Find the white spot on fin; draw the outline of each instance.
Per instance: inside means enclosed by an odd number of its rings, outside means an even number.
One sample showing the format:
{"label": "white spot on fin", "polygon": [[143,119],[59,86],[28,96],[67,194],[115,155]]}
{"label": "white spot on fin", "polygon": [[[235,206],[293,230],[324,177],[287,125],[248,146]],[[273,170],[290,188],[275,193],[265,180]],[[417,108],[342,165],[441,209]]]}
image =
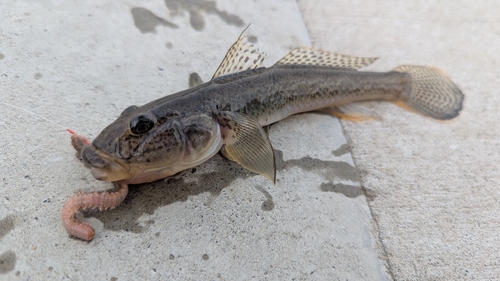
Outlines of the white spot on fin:
{"label": "white spot on fin", "polygon": [[303,65],[326,66],[343,68],[354,69],[360,69],[367,66],[372,64],[378,58],[363,58],[344,55],[329,52],[312,48],[306,47],[301,47],[293,50],[289,53],[283,58],[275,64],[275,66],[284,65]]}
{"label": "white spot on fin", "polygon": [[261,52],[250,43],[248,41],[248,37],[241,34],[237,41],[231,46],[223,60],[211,79],[221,76],[235,73],[243,71],[257,68],[261,66],[266,56],[266,53]]}

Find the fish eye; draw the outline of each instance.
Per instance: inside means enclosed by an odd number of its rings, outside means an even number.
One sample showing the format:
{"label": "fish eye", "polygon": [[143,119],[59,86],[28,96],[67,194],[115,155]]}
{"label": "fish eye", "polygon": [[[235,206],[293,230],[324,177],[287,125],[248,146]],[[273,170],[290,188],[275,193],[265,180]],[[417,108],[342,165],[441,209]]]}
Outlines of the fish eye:
{"label": "fish eye", "polygon": [[134,105],[127,107],[121,114],[121,116],[130,114],[131,113],[137,109],[138,107]]}
{"label": "fish eye", "polygon": [[154,126],[154,121],[150,116],[144,115],[138,115],[131,120],[130,125],[130,129],[133,134],[138,135],[144,134],[150,131]]}

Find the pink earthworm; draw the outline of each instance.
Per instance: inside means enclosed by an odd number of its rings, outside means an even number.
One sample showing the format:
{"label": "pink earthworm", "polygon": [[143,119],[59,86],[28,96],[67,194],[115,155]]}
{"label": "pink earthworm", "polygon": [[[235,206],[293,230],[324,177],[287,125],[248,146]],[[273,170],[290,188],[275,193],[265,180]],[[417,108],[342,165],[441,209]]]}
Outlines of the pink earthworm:
{"label": "pink earthworm", "polygon": [[[88,241],[92,240],[95,234],[94,229],[87,223],[78,221],[76,217],[76,212],[89,209],[99,209],[100,211],[108,209],[112,209],[120,205],[126,197],[128,193],[128,184],[122,182],[118,182],[118,187],[115,191],[109,192],[96,192],[88,193],[78,192],[66,202],[62,210],[62,222],[69,234],[80,239]],[[72,146],[80,153],[84,146],[90,144],[87,138],[74,132],[73,130],[67,129],[70,134],[72,134],[71,139]]]}
{"label": "pink earthworm", "polygon": [[78,134],[72,130],[70,129],[66,129],[66,131],[70,133],[72,135],[71,138],[71,143],[72,145],[79,154],[84,146],[90,144],[90,141],[86,138],[83,136]]}
{"label": "pink earthworm", "polygon": [[78,238],[88,241],[92,240],[95,234],[94,229],[87,223],[78,221],[76,217],[76,212],[83,210],[96,208],[100,210],[112,209],[120,205],[128,194],[128,185],[124,183],[118,183],[118,188],[112,192],[99,192],[85,193],[81,192],[77,193],[66,202],[62,210],[62,221],[69,234]]}

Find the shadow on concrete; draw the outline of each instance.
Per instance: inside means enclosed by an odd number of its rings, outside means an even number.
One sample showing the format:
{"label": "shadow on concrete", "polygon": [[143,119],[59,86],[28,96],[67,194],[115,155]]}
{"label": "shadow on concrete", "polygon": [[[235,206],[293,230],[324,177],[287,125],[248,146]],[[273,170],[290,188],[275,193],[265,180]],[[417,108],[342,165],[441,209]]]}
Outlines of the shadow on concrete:
{"label": "shadow on concrete", "polygon": [[[131,185],[129,193],[124,202],[116,209],[102,212],[90,211],[84,213],[85,217],[95,217],[101,221],[106,229],[118,231],[123,230],[138,233],[144,232],[154,221],[139,224],[139,218],[144,214],[153,214],[157,208],[177,202],[184,202],[191,196],[195,196],[209,191],[213,198],[208,201],[213,201],[215,197],[218,197],[223,189],[231,185],[234,180],[247,178],[256,175],[234,162],[229,161],[218,154],[206,162],[194,168],[182,172],[172,177],[154,182],[137,185]],[[358,173],[354,167],[345,162],[335,161],[328,161],[312,158],[308,156],[300,159],[283,160],[283,151],[275,150],[277,171],[281,171],[296,167],[306,171],[311,171],[323,177],[328,182],[343,180],[358,181]],[[340,193],[349,198],[353,198],[362,194],[360,187],[343,185],[343,189],[325,189],[323,182],[318,188],[324,191]],[[262,209],[270,212],[274,207],[272,196],[256,184],[254,187],[265,195],[263,202]]]}

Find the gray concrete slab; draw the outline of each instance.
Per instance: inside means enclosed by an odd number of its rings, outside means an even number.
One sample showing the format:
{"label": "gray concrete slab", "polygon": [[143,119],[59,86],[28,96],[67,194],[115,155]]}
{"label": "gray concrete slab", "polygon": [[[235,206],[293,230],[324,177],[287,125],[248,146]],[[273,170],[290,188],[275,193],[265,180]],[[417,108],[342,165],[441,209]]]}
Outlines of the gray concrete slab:
{"label": "gray concrete slab", "polygon": [[60,211],[65,201],[76,192],[111,189],[111,184],[96,181],[77,159],[64,129],[68,127],[92,139],[125,108],[133,104],[141,104],[186,88],[189,73],[197,71],[207,81],[229,47],[248,23],[253,23],[248,33],[268,55],[267,66],[287,53],[291,48],[311,44],[295,1],[247,1],[244,5],[228,1],[126,1],[60,1],[4,2],[0,11],[0,129],[0,280],[212,280],[280,280],[285,279],[346,280],[386,280],[387,276],[377,251],[377,240],[373,238],[371,216],[337,119],[319,114],[305,114],[292,117],[271,127],[270,138],[276,150],[279,170],[276,185],[217,156],[203,165],[167,180],[134,186],[123,205],[112,211],[85,214],[79,217],[96,228],[96,237],[89,243],[69,238],[60,221]]}
{"label": "gray concrete slab", "polygon": [[354,159],[362,177],[362,183],[377,225],[378,233],[387,255],[390,273],[395,280],[498,280],[500,276],[500,239],[498,233],[500,222],[498,202],[500,198],[500,171],[498,166],[500,137],[497,114],[500,110],[498,49],[500,45],[499,3],[490,1],[330,1],[324,0],[298,1],[314,46],[359,56],[377,56],[381,58],[369,70],[387,71],[401,64],[429,65],[444,69],[462,90],[466,97],[464,110],[457,120],[447,123],[434,122],[387,103],[364,103],[366,107],[382,116],[383,121],[360,123],[341,122],[350,140]]}

